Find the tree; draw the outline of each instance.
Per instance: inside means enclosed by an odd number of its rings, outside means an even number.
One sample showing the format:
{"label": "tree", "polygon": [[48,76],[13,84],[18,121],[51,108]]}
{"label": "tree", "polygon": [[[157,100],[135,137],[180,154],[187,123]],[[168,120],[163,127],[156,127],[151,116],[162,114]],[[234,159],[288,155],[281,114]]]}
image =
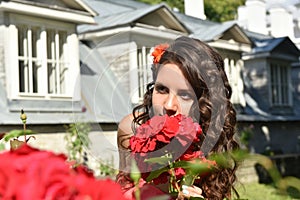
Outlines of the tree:
{"label": "tree", "polygon": [[178,9],[180,13],[181,12],[184,13],[184,0],[136,0],[138,1],[146,3],[153,5],[158,4],[164,2],[171,8],[174,9]]}
{"label": "tree", "polygon": [[240,6],[245,4],[245,0],[204,0],[204,4],[205,14],[207,18],[208,19],[212,21],[219,22],[223,22],[235,19],[237,15],[237,8]]}
{"label": "tree", "polygon": [[[204,0],[204,4],[205,14],[208,20],[214,21],[217,22],[222,22],[232,20],[236,18],[237,12],[237,8],[240,6],[245,4],[245,0]],[[138,1],[154,5],[160,3],[164,2],[170,7],[173,9],[176,8],[181,12],[184,13],[184,0],[138,0]]]}

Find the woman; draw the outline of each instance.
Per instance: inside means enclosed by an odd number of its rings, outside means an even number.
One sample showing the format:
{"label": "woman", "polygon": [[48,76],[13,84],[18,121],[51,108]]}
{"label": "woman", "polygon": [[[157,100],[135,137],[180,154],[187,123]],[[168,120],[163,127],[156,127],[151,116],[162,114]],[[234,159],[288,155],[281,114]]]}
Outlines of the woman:
{"label": "woman", "polygon": [[[118,137],[118,143],[120,151],[120,171],[126,171],[129,165],[128,156],[129,139],[134,132],[135,128],[149,119],[153,116],[166,114],[170,116],[174,116],[180,114],[186,115],[191,117],[201,125],[203,132],[200,144],[201,148],[205,155],[234,150],[240,147],[234,139],[236,120],[236,113],[230,101],[232,91],[225,73],[223,59],[216,51],[206,44],[196,39],[182,36],[178,38],[159,53],[154,54],[153,77],[153,83],[148,84],[143,103],[135,108],[132,114],[125,117],[119,124]],[[234,167],[215,171],[211,174],[202,178],[198,187],[190,187],[184,191],[188,196],[199,196],[200,194],[207,199],[217,199],[230,198],[235,180],[236,163],[233,159]],[[124,176],[121,172],[116,179],[124,181]]]}

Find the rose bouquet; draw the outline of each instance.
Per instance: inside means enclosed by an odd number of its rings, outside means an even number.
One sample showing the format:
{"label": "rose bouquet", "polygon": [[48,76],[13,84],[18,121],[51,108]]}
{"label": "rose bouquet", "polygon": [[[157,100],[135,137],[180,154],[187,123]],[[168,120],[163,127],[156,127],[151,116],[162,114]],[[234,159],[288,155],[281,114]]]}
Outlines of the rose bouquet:
{"label": "rose bouquet", "polygon": [[181,187],[183,185],[191,185],[198,181],[203,173],[211,170],[215,165],[214,161],[207,160],[201,151],[199,145],[202,129],[198,123],[193,122],[192,118],[181,115],[172,116],[165,115],[161,116],[155,116],[137,128],[135,135],[130,138],[130,149],[140,171],[142,179],[149,183],[156,185],[169,183],[169,193],[172,194],[180,195]]}
{"label": "rose bouquet", "polygon": [[61,200],[84,200],[91,199],[95,200],[99,199],[117,199],[119,200],[124,199],[120,186],[113,181],[109,179],[98,180],[82,166],[74,168],[71,163],[68,163],[65,155],[61,154],[55,154],[49,151],[40,150],[31,147],[25,143],[18,148],[3,152],[0,155],[0,199],[5,200],[15,199],[18,200],[22,199],[39,200],[43,199],[48,200],[58,199]]}

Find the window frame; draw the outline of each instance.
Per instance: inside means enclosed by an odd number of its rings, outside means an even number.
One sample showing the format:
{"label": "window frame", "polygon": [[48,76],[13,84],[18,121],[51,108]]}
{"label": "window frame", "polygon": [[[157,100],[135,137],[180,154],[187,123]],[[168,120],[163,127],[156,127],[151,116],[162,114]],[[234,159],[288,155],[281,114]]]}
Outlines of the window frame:
{"label": "window frame", "polygon": [[137,73],[138,79],[138,94],[139,102],[142,102],[144,98],[144,95],[147,89],[147,84],[153,81],[152,72],[152,59],[151,54],[154,48],[152,46],[151,48],[144,46],[143,46],[137,49],[137,65],[138,71],[137,69],[138,75]]}
{"label": "window frame", "polygon": [[[33,17],[17,14],[10,13],[9,18],[10,24],[7,31],[8,42],[6,42],[8,49],[6,56],[6,67],[7,71],[6,75],[8,96],[9,99],[37,99],[44,100],[42,99],[53,100],[80,100],[80,91],[75,91],[80,89],[80,82],[78,78],[80,76],[79,61],[79,49],[78,38],[76,32],[76,26],[73,24],[66,23],[53,20]],[[65,87],[65,93],[48,93],[48,81],[45,82],[45,76],[47,79],[47,63],[49,60],[47,57],[47,33],[46,34],[47,29],[65,32],[65,42],[62,48],[65,52],[64,57],[65,61],[63,62],[68,68],[64,77]],[[30,90],[25,91],[19,90],[20,83],[19,76],[19,60],[23,60],[21,59],[35,62],[39,68],[37,73],[40,77],[40,83],[37,83],[36,89],[38,92],[33,92],[32,85]],[[19,55],[19,32],[17,28],[21,26],[30,27],[36,27],[40,28],[38,38],[36,42],[36,57],[30,56],[26,58]],[[62,60],[56,60],[57,64]]]}
{"label": "window frame", "polygon": [[288,107],[292,106],[292,100],[291,79],[291,67],[289,63],[277,60],[271,60],[273,61],[269,62],[268,68],[269,74],[268,72],[269,78],[269,100],[271,107]]}

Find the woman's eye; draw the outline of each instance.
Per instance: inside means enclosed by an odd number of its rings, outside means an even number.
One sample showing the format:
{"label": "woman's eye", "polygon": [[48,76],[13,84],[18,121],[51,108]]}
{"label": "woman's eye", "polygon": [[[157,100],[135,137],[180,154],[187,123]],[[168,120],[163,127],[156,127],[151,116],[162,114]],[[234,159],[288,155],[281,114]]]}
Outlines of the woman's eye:
{"label": "woman's eye", "polygon": [[155,90],[160,93],[163,94],[168,93],[168,88],[164,87],[166,86],[160,85],[155,85]]}
{"label": "woman's eye", "polygon": [[192,95],[190,93],[186,92],[183,92],[179,94],[180,97],[185,100],[188,100],[192,99]]}

